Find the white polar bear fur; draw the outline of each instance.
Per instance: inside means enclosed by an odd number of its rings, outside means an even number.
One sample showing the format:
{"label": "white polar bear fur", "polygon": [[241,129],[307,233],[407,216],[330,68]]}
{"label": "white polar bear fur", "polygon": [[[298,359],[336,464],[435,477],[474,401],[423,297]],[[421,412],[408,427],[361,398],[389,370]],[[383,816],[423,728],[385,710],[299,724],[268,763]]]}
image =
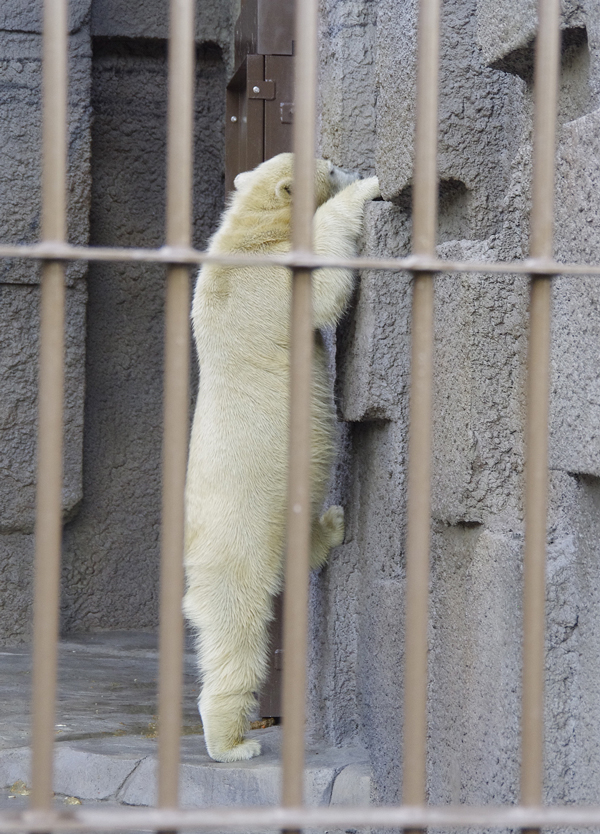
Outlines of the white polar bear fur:
{"label": "white polar bear fur", "polygon": [[[267,670],[268,624],[272,616],[272,597],[281,590],[285,530],[288,451],[289,344],[291,272],[279,266],[229,267],[207,264],[200,270],[193,302],[192,319],[200,366],[200,386],[191,437],[186,489],[186,563],[187,588],[183,609],[198,635],[198,663],[203,685],[199,703],[208,754],[217,761],[245,760],[261,753],[258,741],[243,739]],[[212,253],[282,253],[290,250],[290,219],[293,154],[280,154],[236,179],[236,190],[208,249]],[[323,566],[331,547],[342,544],[344,532],[342,507],[332,507],[319,519],[329,479],[334,450],[334,424],[325,348],[317,335],[313,363],[311,485],[313,523],[311,568]],[[324,160],[316,160],[317,209],[314,220],[314,250],[320,254],[349,257],[355,254],[366,201],[380,196],[376,177],[360,181]],[[327,268],[313,274],[313,308],[315,329],[337,324],[349,300],[353,283],[351,270]]]}

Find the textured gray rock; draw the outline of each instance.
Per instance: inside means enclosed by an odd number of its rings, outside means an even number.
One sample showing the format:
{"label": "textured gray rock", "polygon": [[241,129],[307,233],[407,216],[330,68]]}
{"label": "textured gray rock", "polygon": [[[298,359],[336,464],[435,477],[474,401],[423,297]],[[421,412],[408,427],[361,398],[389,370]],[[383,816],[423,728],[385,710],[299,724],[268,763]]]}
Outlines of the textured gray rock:
{"label": "textured gray rock", "polygon": [[[156,734],[158,657],[156,633],[112,631],[81,635],[59,643],[59,665],[56,722],[57,749],[76,743],[76,748],[103,755],[139,759],[155,753]],[[2,673],[0,680],[0,750],[26,746],[30,740],[31,649],[28,645],[4,649],[0,654]],[[201,726],[197,708],[198,687],[195,658],[190,645],[184,655],[183,708],[182,733],[189,738],[190,747],[202,748]]]}
{"label": "textured gray rock", "polygon": [[[65,628],[148,626],[155,624],[160,496],[163,268],[92,266],[88,313],[86,263],[68,264],[65,442],[64,519],[68,522],[65,538],[63,624]],[[69,170],[68,233],[70,242],[110,244],[158,246],[163,241],[165,185],[166,57],[166,5],[94,2],[70,2],[69,75]],[[0,569],[4,592],[0,600],[0,636],[5,643],[26,639],[30,632],[32,539],[35,481],[39,267],[34,261],[1,260],[0,287],[6,321],[0,339],[0,423],[3,439],[0,467]],[[0,191],[9,196],[0,202],[0,241],[17,243],[36,242],[40,237],[41,73],[41,2],[22,4],[7,0],[0,9]],[[218,218],[223,198],[224,61],[218,44],[227,45],[230,21],[227,2],[198,3],[198,56],[194,238],[202,246]]]}
{"label": "textured gray rock", "polygon": [[[93,36],[113,37],[167,39],[169,32],[169,4],[158,0],[97,0],[93,0],[91,15],[91,31]],[[197,0],[195,13],[196,38],[199,43],[213,42],[226,50],[229,46],[232,23],[230,4],[219,0]]]}
{"label": "textured gray rock", "polygon": [[[157,784],[156,742],[149,749],[147,740],[129,737],[110,740],[112,744],[96,743],[93,749],[89,742],[57,744],[54,766],[54,792],[86,801],[113,800],[121,804],[137,806],[151,806],[156,804]],[[252,732],[262,740],[264,755],[257,759],[228,765],[212,762],[204,751],[198,753],[198,739],[183,741],[180,777],[180,803],[182,807],[202,807],[275,805],[279,803],[281,791],[280,729]],[[305,774],[305,800],[308,805],[351,804],[370,804],[370,770],[364,762],[364,753],[355,749],[308,752]],[[0,750],[0,787],[7,787],[21,780],[27,787],[30,783],[30,750],[25,747]]]}
{"label": "textured gray rock", "polygon": [[432,599],[430,656],[431,682],[429,728],[431,734],[429,792],[431,802],[479,804],[516,801],[518,796],[520,688],[518,674],[520,663],[520,557],[522,538],[519,533],[495,533],[480,525],[435,525],[432,543]]}
{"label": "textured gray rock", "polygon": [[[91,264],[89,274],[89,304],[87,346],[84,460],[84,497],[79,514],[65,529],[63,580],[63,628],[70,631],[103,628],[145,628],[156,624],[159,546],[162,428],[162,360],[165,271],[162,266],[125,264]],[[166,45],[162,42],[100,40],[95,49],[91,105],[95,116],[92,136],[93,174],[91,240],[96,245],[159,246],[163,242],[166,134]],[[197,66],[194,219],[194,242],[202,247],[218,218],[223,198],[224,67],[218,51],[201,50]]]}
{"label": "textured gray rock", "polygon": [[[247,806],[278,804],[281,794],[280,729],[272,729],[250,733],[260,739],[263,751],[261,756],[253,760],[231,764],[212,763],[204,751],[195,750],[190,756],[184,746],[180,793],[181,803],[184,807],[240,805]],[[308,753],[305,774],[305,801],[311,805],[329,805],[337,774],[348,761],[356,756],[356,752],[342,751],[326,751],[319,753]],[[156,758],[144,758],[117,794],[120,801],[129,805],[153,805],[156,801]],[[358,784],[365,775],[362,770],[354,781]]]}
{"label": "textured gray rock", "polygon": [[[526,276],[461,274],[436,277],[431,569],[428,798],[430,802],[511,803],[518,798],[522,593],[524,432],[529,292]],[[338,412],[347,423],[332,495],[346,506],[347,539],[312,583],[311,733],[341,744],[356,740],[369,751],[375,801],[394,801],[400,796],[406,475],[410,310],[410,279],[386,273],[362,274],[352,311],[337,334]],[[548,547],[545,802],[598,802],[598,638],[598,461],[600,317],[596,278],[561,278],[553,281],[552,378]],[[439,155],[440,189],[438,253],[448,259],[487,261],[527,257],[529,245],[533,89],[531,82],[535,3],[443,3]],[[556,188],[556,252],[558,259],[598,262],[598,168],[599,12],[597,2],[564,3]],[[371,255],[406,254],[409,250],[416,46],[416,3],[377,2],[376,44],[365,38],[365,64],[377,53],[375,167],[387,202],[368,206],[362,252]],[[343,166],[356,157],[352,126],[322,110],[321,140]],[[371,101],[363,83],[371,69],[341,58],[347,89],[356,78],[356,102]],[[322,67],[332,67],[331,53],[341,37],[330,9],[323,24]],[[354,19],[373,10],[357,3]],[[368,155],[372,140],[360,138]]]}
{"label": "textured gray rock", "polygon": [[330,804],[343,806],[362,805],[366,805],[370,804],[370,794],[371,780],[370,771],[367,765],[363,764],[350,764],[343,769],[336,778],[333,787]]}
{"label": "textured gray rock", "polygon": [[135,758],[126,757],[118,758],[75,749],[67,746],[59,746],[55,757],[55,768],[54,791],[82,799],[102,800],[116,795],[123,783],[139,763],[139,756]]}
{"label": "textured gray rock", "polygon": [[404,566],[402,554],[405,519],[406,408],[396,420],[350,423],[345,477],[341,494],[335,495],[346,507],[346,543],[332,554],[329,565],[312,581],[312,621],[311,696],[309,714],[311,736],[337,745],[366,742],[373,771],[373,798],[375,802],[397,800],[400,781],[399,755],[401,740],[400,714],[402,694],[400,679],[403,651]]}
{"label": "textured gray rock", "polygon": [[[32,532],[34,523],[36,478],[37,374],[39,319],[39,287],[12,283],[0,285],[0,297],[5,321],[0,336],[0,388],[5,391],[0,408],[0,428],[3,440],[0,455],[0,533]],[[85,365],[83,325],[85,321],[86,287],[82,281],[67,291],[67,304],[65,412],[63,511],[65,518],[71,517],[82,497],[83,390]]]}
{"label": "textured gray rock", "polygon": [[[475,41],[475,0],[465,3],[443,4],[441,48],[438,169],[441,181],[440,222],[440,239],[483,238],[499,230],[502,220],[502,200],[510,171],[510,163],[518,148],[520,104],[522,84],[518,79],[493,71],[484,65]],[[383,0],[378,4],[377,49],[378,74],[376,162],[384,199],[395,200],[410,186],[412,178],[412,150],[415,107],[417,14],[415,0],[402,4]]]}
{"label": "textured gray rock", "polygon": [[[53,788],[57,794],[76,797],[86,803],[99,801],[135,805],[155,805],[157,744],[156,711],[158,656],[156,634],[143,631],[87,633],[59,644],[58,700]],[[180,797],[186,807],[277,804],[281,793],[281,727],[251,731],[262,745],[263,755],[253,760],[231,764],[217,764],[207,756],[196,706],[198,690],[191,648],[184,655],[183,732],[181,747]],[[31,659],[28,647],[18,647],[1,652],[0,705],[0,790],[20,781],[30,786],[29,706]],[[311,804],[370,802],[370,772],[364,751],[355,745],[335,749],[316,745],[306,749],[305,799]],[[5,806],[0,792],[0,808]]]}
{"label": "textured gray rock", "polygon": [[[535,37],[537,22],[537,0],[514,0],[510,2],[496,3],[492,0],[477,0],[477,37],[482,49],[485,61],[490,65],[495,64],[500,68],[518,73],[531,72],[531,47]],[[586,25],[585,0],[565,0],[561,5],[561,28],[579,28]]]}
{"label": "textured gray rock", "polygon": [[[0,143],[3,149],[0,182],[1,193],[11,196],[0,203],[0,240],[12,243],[31,243],[39,241],[41,202],[41,36],[19,32],[2,32],[0,26],[0,107],[2,111],[0,122]],[[82,244],[88,242],[90,201],[90,131],[91,115],[89,107],[91,72],[91,46],[88,29],[83,28],[69,39],[69,122],[68,155],[69,174],[68,187],[68,234],[71,242]],[[0,282],[5,283],[38,283],[40,270],[33,261],[4,260],[0,266]],[[70,280],[83,276],[86,270],[85,262],[68,265],[67,273]]]}
{"label": "textured gray rock", "polygon": [[[0,30],[40,34],[42,30],[43,16],[43,0],[30,0],[26,4],[19,0],[4,0],[0,9]],[[89,22],[89,18],[92,0],[70,0],[68,7],[69,17],[68,24],[70,33],[75,32]]]}
{"label": "textured gray rock", "polygon": [[[374,174],[376,133],[376,45],[377,3],[357,3],[352,0],[327,0],[321,17],[319,99],[319,110],[321,114],[319,153],[335,163],[360,172],[364,176]],[[352,131],[346,128],[352,124]]]}
{"label": "textured gray rock", "polygon": [[[32,261],[4,259],[0,265],[0,291],[4,320],[0,342],[0,423],[3,441],[0,456],[0,572],[3,578],[3,592],[0,602],[0,632],[3,643],[26,639],[30,633],[32,538],[34,518],[36,471],[37,387],[40,266]],[[0,241],[28,244],[39,240],[41,201],[41,41],[38,16],[41,4],[6,4],[0,10],[0,143],[3,152],[0,167],[0,189],[5,198],[0,203]],[[89,105],[91,54],[89,34],[84,25],[90,5],[73,3],[70,25],[75,33],[69,39],[69,134],[68,227],[70,240],[78,244],[88,242],[90,197],[90,118]],[[82,469],[86,299],[85,262],[67,266],[67,304],[63,519],[72,518],[82,498]]]}
{"label": "textured gray rock", "polygon": [[0,535],[0,575],[2,586],[2,593],[0,597],[0,616],[2,645],[8,645],[30,639],[32,630],[33,590],[33,569],[34,543],[32,534],[14,533]]}
{"label": "textured gray rock", "polygon": [[0,751],[0,786],[7,787],[20,780],[26,784],[30,784],[31,774],[31,752],[26,746]]}
{"label": "textured gray rock", "polygon": [[[521,436],[524,399],[528,290],[527,280],[521,277],[500,275],[471,275],[441,275],[436,281],[435,314],[436,335],[434,365],[433,453],[432,510],[434,517],[450,524],[480,522],[512,525],[520,515],[520,502],[523,446]],[[492,239],[485,242],[458,242],[440,246],[440,255],[453,259],[485,260],[498,258],[496,242]]]}
{"label": "textured gray rock", "polygon": [[[410,278],[404,273],[362,272],[353,310],[342,324],[338,341],[341,360],[338,369],[337,384],[341,413],[344,420],[393,419],[397,416],[408,382],[410,359]],[[409,254],[410,226],[406,211],[384,202],[374,202],[366,207],[364,239],[362,250],[365,255],[378,255],[386,257],[401,257]]]}
{"label": "textured gray rock", "polygon": [[[600,380],[596,369],[600,349],[600,295],[597,279],[592,277],[565,278],[556,279],[553,288],[553,324],[551,444],[551,465],[567,471],[600,476]],[[557,183],[556,250],[559,260],[598,263],[600,256],[600,234],[597,229],[600,213],[598,169],[600,110],[562,126],[557,163]]]}

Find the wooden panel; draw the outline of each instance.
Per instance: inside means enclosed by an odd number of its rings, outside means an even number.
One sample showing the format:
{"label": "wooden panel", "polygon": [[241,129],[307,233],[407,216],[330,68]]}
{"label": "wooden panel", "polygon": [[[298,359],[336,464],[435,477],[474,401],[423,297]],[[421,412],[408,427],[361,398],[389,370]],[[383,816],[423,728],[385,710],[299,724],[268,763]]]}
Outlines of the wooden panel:
{"label": "wooden panel", "polygon": [[294,55],[294,17],[295,5],[294,0],[258,0],[257,31],[256,44],[258,53],[266,55]]}
{"label": "wooden panel", "polygon": [[235,24],[235,54],[234,65],[236,73],[248,54],[255,54],[257,50],[258,6],[258,0],[242,0],[240,13]]}
{"label": "wooden panel", "polygon": [[265,60],[265,79],[275,81],[275,99],[265,101],[265,127],[264,154],[265,160],[279,153],[292,150],[292,122],[291,113],[293,109],[293,68],[294,58],[290,56],[282,56],[266,55]]}
{"label": "wooden panel", "polygon": [[235,176],[240,172],[252,169],[263,161],[264,143],[264,101],[255,99],[249,100],[247,96],[247,84],[262,83],[264,76],[264,56],[248,55],[229,82],[227,89],[226,124],[226,193],[233,191]]}
{"label": "wooden panel", "polygon": [[[251,170],[264,160],[264,102],[260,100],[249,100],[244,90],[243,97],[243,106],[241,114],[241,130],[242,146],[245,150],[245,159],[241,158],[240,162],[244,165],[240,170]],[[247,55],[247,86],[251,86],[256,83],[260,85],[264,79],[264,57],[260,55]]]}
{"label": "wooden panel", "polygon": [[270,622],[269,633],[268,677],[260,693],[259,709],[261,718],[279,718],[281,714],[281,692],[283,661],[283,619],[282,615],[283,603],[283,595],[279,594],[274,600],[274,619]]}

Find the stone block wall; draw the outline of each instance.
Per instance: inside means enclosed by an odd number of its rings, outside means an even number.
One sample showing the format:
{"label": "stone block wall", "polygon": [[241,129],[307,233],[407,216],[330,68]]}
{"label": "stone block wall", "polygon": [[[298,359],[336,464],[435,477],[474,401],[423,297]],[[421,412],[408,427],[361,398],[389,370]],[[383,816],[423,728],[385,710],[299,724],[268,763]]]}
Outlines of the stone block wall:
{"label": "stone block wall", "polygon": [[[513,802],[518,798],[522,595],[524,420],[529,297],[526,277],[466,274],[436,277],[430,644],[428,792],[430,802]],[[411,277],[400,273],[367,272],[360,275],[353,307],[337,334],[337,396],[343,445],[331,497],[347,507],[347,539],[312,583],[311,733],[334,744],[361,742],[369,752],[374,775],[373,800],[389,802],[400,798],[401,769],[408,386],[410,375]],[[546,802],[598,802],[600,733],[598,624],[600,620],[599,471],[599,394],[600,316],[597,279],[558,277],[553,283],[551,431],[548,539],[546,726]],[[526,256],[528,249],[533,97],[532,76],[536,2],[449,0],[442,5],[439,148],[440,191],[438,253],[450,259],[507,260]],[[380,177],[384,201],[368,206],[362,250],[366,255],[406,255],[411,245],[410,201],[415,100],[417,2],[327,0],[322,4],[321,47],[320,148],[334,163]],[[564,2],[556,182],[556,255],[559,260],[599,262],[599,172],[600,8],[596,2]]]}
{"label": "stone block wall", "polygon": [[[523,511],[522,507],[528,284],[522,276],[464,274],[436,279],[428,789],[430,802],[512,802],[518,797]],[[374,801],[393,802],[400,797],[405,569],[404,559],[411,296],[410,275],[367,271],[359,277],[354,303],[335,340],[341,448],[330,497],[347,508],[347,539],[311,583],[310,738],[334,745],[363,744],[371,759]],[[138,265],[78,264],[68,268],[67,399],[64,517],[63,630],[150,627],[156,624],[160,482],[163,269]],[[547,615],[546,801],[600,803],[600,553],[600,381],[600,301],[596,279],[558,277],[553,283],[552,373]],[[532,130],[533,0],[445,0],[443,5],[439,149],[439,254],[452,259],[507,260],[527,255]],[[70,7],[69,235],[77,243],[156,246],[163,240],[167,5],[158,1],[72,0]],[[362,252],[400,257],[410,252],[417,0],[322,0],[321,13],[319,151],[339,165],[380,176],[384,200],[367,208]],[[36,370],[39,270],[33,263],[1,261],[0,293],[6,318],[0,341],[0,421],[3,431],[0,471],[0,639],[5,643],[27,639],[30,621],[35,473]],[[600,255],[600,9],[594,0],[565,0],[556,183],[556,254],[559,260],[599,261]],[[7,0],[0,7],[0,186],[0,240],[34,242],[39,234],[41,4]],[[224,94],[235,2],[198,3],[196,117],[195,244],[202,246],[218,218],[223,196]]]}
{"label": "stone block wall", "polygon": [[[157,621],[160,517],[161,511],[162,396],[165,268],[159,265],[90,264],[87,336],[83,501],[77,517],[66,526],[63,571],[63,628],[68,631],[123,627],[153,627]],[[92,185],[91,244],[158,247],[163,242],[165,178],[167,83],[165,39],[102,38],[95,38],[92,78]],[[223,196],[224,66],[217,48],[200,47],[197,62],[194,215],[194,244],[203,246],[220,212]]]}
{"label": "stone block wall", "polygon": [[[28,635],[31,625],[33,538],[36,472],[37,384],[40,266],[32,261],[12,259],[0,263],[0,293],[4,321],[0,338],[0,424],[2,435],[0,454],[0,567],[2,590],[0,597],[0,633],[2,641],[15,642]],[[39,240],[41,204],[41,3],[6,2],[0,10],[0,130],[0,240],[12,243],[30,243]],[[91,52],[88,23],[90,0],[80,0],[70,5],[69,30],[69,158],[68,229],[72,243],[86,243],[89,236],[90,183],[90,90]],[[82,499],[83,408],[86,300],[86,265],[74,263],[67,268],[67,298],[65,444],[63,514],[65,522],[75,514]]]}
{"label": "stone block wall", "polygon": [[[158,537],[160,521],[160,465],[162,434],[162,347],[164,267],[76,263],[68,266],[67,313],[63,579],[62,630],[153,627],[157,618]],[[159,0],[134,4],[104,0],[69,0],[69,241],[79,244],[158,246],[163,242],[166,132],[166,49],[168,4]],[[0,293],[5,317],[0,340],[0,423],[3,441],[0,453],[0,642],[13,643],[30,638],[31,623],[33,536],[35,495],[39,266],[30,261],[0,261]],[[42,1],[5,0],[0,9],[0,238],[4,242],[36,242],[40,233]],[[229,45],[230,11],[227,2],[198,3],[194,220],[194,243],[202,247],[219,217],[224,193],[224,84]]]}

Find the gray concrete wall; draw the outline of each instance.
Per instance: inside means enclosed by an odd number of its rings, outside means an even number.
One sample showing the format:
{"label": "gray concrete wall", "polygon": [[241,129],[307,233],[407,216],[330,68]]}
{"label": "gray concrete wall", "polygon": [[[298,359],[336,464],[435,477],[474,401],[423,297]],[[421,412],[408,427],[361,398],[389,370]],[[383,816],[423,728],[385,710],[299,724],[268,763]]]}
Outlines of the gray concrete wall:
{"label": "gray concrete wall", "polygon": [[[163,268],[75,264],[68,266],[65,442],[63,630],[151,626],[156,624],[160,485]],[[167,4],[74,0],[69,5],[69,240],[75,243],[160,246],[164,224]],[[0,263],[0,294],[5,315],[0,341],[0,423],[3,441],[0,452],[0,642],[11,643],[30,638],[31,622],[37,380],[39,267],[31,261],[5,260]],[[6,1],[0,10],[0,241],[22,243],[40,239],[41,61],[41,2]],[[202,247],[218,219],[223,200],[224,90],[230,15],[227,2],[198,3],[194,220],[194,243]]]}
{"label": "gray concrete wall", "polygon": [[[435,314],[434,465],[432,511],[428,794],[431,802],[510,802],[518,798],[523,511],[522,507],[528,283],[519,276],[459,275],[436,278]],[[374,777],[373,800],[398,800],[401,782],[404,561],[411,284],[407,274],[362,273],[352,309],[337,337],[337,389],[343,444],[332,497],[345,503],[348,522],[346,541],[312,583],[311,733],[334,744],[361,742],[369,751]],[[598,627],[600,607],[598,503],[600,499],[599,394],[600,315],[597,280],[560,278],[554,282],[547,610],[546,801],[600,801],[600,725]],[[439,150],[440,195],[439,254],[447,258],[489,260],[520,258],[527,255],[531,174],[532,80],[535,3],[449,0],[443,4]],[[385,202],[370,205],[367,212],[362,252],[372,255],[406,255],[411,247],[410,195],[415,104],[416,2],[325,0],[322,10],[320,132],[321,151],[339,164],[379,175]],[[592,1],[563,4],[563,38],[557,166],[556,252],[558,259],[599,262],[600,6]]]}
{"label": "gray concrete wall", "polygon": [[[436,280],[428,791],[431,802],[511,802],[518,793],[525,377],[528,301],[527,280],[517,276],[457,275]],[[347,507],[347,540],[311,583],[310,737],[335,745],[361,744],[371,759],[374,801],[393,801],[399,798],[405,569],[404,559],[411,284],[408,275],[368,272],[361,274],[353,307],[336,336],[337,385],[341,449],[331,497]],[[159,267],[69,266],[63,627],[66,631],[149,626],[155,624],[159,520],[163,276]],[[600,558],[600,386],[598,370],[600,300],[596,280],[559,278],[554,282],[547,610],[546,801],[600,802]],[[533,1],[448,0],[443,4],[439,253],[451,258],[510,259],[527,255],[531,162]],[[70,235],[76,243],[159,245],[163,228],[166,17],[161,2],[80,1],[71,4]],[[416,0],[324,0],[322,4],[319,140],[322,153],[340,165],[379,175],[385,200],[368,206],[362,249],[365,254],[403,255],[409,252],[416,43]],[[32,263],[0,263],[5,320],[0,355],[2,458],[0,469],[0,634],[4,643],[25,639],[30,621],[38,273]],[[557,160],[557,258],[599,261],[600,9],[594,0],[568,1],[563,8],[564,39]],[[14,1],[0,8],[0,183],[11,198],[0,203],[0,238],[16,242],[36,240],[39,232],[40,6]],[[198,43],[195,243],[202,245],[216,221],[222,200],[223,92],[231,41],[229,3],[199,3]]]}
{"label": "gray concrete wall", "polygon": [[[163,320],[165,269],[161,266],[94,264],[90,266],[87,340],[83,499],[79,515],[65,528],[63,587],[63,628],[68,631],[113,628],[147,627],[156,624],[161,490]],[[166,136],[166,53],[164,40],[95,39],[92,81],[92,189],[91,240],[94,245],[159,246],[163,240]],[[194,222],[194,244],[203,246],[221,211],[223,188],[224,66],[217,49],[200,49],[197,69]]]}
{"label": "gray concrete wall", "polygon": [[[3,325],[0,337],[0,425],[3,437],[0,452],[0,573],[3,588],[0,597],[0,636],[3,641],[18,641],[30,634],[31,608],[37,407],[37,362],[39,319],[39,266],[32,261],[4,260],[0,265],[0,295],[3,313]],[[21,244],[38,241],[40,232],[41,62],[41,4],[6,3],[0,8],[0,149],[0,240]],[[86,243],[89,231],[90,183],[90,91],[91,49],[88,24],[90,0],[71,3],[69,26],[69,180],[68,223],[70,239],[75,243]],[[82,498],[82,462],[86,287],[84,263],[68,266],[66,364],[65,473],[63,495],[63,515],[66,520],[75,514]]]}

